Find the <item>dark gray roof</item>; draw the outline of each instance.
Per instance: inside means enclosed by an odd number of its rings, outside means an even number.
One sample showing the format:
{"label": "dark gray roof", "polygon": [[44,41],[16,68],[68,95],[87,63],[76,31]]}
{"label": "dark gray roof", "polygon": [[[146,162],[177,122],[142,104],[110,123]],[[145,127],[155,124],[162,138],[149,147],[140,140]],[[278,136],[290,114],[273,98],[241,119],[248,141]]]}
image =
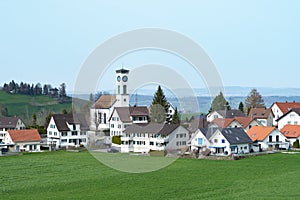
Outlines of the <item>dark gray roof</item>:
{"label": "dark gray roof", "polygon": [[221,130],[221,132],[222,134],[231,145],[233,144],[237,144],[252,143],[252,141],[245,131],[244,132],[243,128],[225,128]]}
{"label": "dark gray roof", "polygon": [[242,112],[239,110],[234,109],[232,110],[219,110],[215,112],[217,112],[225,118],[229,118],[240,117],[245,117],[246,115]]}
{"label": "dark gray roof", "polygon": [[202,128],[206,128],[208,127],[208,123],[206,119],[207,118],[194,118],[196,119],[192,119],[188,128],[189,131],[193,132],[197,131],[197,130]]}
{"label": "dark gray roof", "polygon": [[116,73],[128,74],[129,72],[130,71],[125,69],[121,68],[123,69],[116,70]]}
{"label": "dark gray roof", "polygon": [[3,128],[13,129],[16,128],[18,120],[21,118],[18,117],[0,117],[0,126],[1,130]]}
{"label": "dark gray roof", "polygon": [[147,107],[145,106],[135,106],[133,107],[116,107],[115,110],[118,114],[120,118],[120,120],[124,123],[128,122],[132,122],[130,116],[145,116],[149,117],[149,111]]}
{"label": "dark gray roof", "polygon": [[127,127],[125,131],[127,133],[146,133],[155,134],[159,134],[163,136],[166,136],[170,134],[180,126],[179,124],[163,124],[152,123],[148,124],[134,124]]}
{"label": "dark gray roof", "polygon": [[209,127],[207,128],[200,128],[199,130],[204,134],[207,139],[209,139],[216,131],[217,130],[219,129],[220,130],[222,129],[214,127]]}
{"label": "dark gray roof", "polygon": [[54,114],[52,116],[59,131],[70,131],[69,127],[68,127],[67,123],[70,124],[80,124],[80,129],[83,130],[88,130],[88,125],[85,119],[84,115],[80,114]]}

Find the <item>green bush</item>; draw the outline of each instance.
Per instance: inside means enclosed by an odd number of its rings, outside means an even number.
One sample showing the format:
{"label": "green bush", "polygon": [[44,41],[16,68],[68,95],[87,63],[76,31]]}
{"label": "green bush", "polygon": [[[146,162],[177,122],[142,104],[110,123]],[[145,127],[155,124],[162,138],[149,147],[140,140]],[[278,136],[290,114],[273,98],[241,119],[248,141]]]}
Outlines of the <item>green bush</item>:
{"label": "green bush", "polygon": [[299,148],[300,144],[299,146],[299,140],[297,139],[293,144],[293,148]]}
{"label": "green bush", "polygon": [[112,143],[116,144],[121,145],[121,136],[113,136],[112,139]]}

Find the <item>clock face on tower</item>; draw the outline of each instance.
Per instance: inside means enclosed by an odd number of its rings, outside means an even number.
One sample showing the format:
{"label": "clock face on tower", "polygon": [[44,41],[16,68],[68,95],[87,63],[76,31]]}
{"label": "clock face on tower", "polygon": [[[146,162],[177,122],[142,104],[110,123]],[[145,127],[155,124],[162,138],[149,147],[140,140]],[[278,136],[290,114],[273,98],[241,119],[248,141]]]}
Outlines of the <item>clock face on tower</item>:
{"label": "clock face on tower", "polygon": [[119,81],[120,83],[121,78],[119,75],[117,78],[118,83]]}
{"label": "clock face on tower", "polygon": [[124,82],[127,82],[128,78],[127,76],[123,76],[122,79]]}

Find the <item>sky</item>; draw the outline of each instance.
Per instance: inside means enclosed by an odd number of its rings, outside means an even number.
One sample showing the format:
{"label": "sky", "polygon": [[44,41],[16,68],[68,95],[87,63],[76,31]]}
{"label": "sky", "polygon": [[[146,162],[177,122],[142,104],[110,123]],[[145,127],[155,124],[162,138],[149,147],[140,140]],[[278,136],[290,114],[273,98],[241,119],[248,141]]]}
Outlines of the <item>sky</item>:
{"label": "sky", "polygon": [[[83,65],[91,53],[100,45],[114,36],[131,30],[150,27],[172,30],[187,36],[201,46],[215,65],[222,79],[224,86],[275,87],[285,87],[300,88],[299,74],[300,70],[300,11],[300,1],[294,0],[287,1],[271,0],[191,1],[161,1],[157,0],[147,1],[132,0],[124,1],[99,1],[91,0],[87,1],[75,0],[1,0],[0,5],[0,58],[1,76],[0,85],[10,81],[33,83],[49,83],[56,86],[64,82],[69,92],[74,90],[76,80]],[[115,82],[114,70],[122,67],[130,69],[147,63],[157,63],[170,66],[188,80],[192,88],[206,87],[204,81],[194,73],[190,65],[179,57],[159,51],[144,50],[127,55],[113,61],[109,67],[106,76],[100,79],[97,88],[105,90],[110,89]]]}

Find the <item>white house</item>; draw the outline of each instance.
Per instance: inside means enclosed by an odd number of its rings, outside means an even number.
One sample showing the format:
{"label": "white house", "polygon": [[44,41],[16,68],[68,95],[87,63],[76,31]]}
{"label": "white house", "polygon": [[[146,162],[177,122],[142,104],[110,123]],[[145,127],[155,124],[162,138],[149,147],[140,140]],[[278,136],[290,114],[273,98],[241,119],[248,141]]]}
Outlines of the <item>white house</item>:
{"label": "white house", "polygon": [[40,144],[42,139],[41,138],[37,130],[35,129],[32,129],[28,130],[8,130],[6,136],[5,134],[4,143],[7,144],[9,151],[15,152],[24,151],[29,152],[36,151],[40,151]]}
{"label": "white house", "polygon": [[261,125],[266,126],[273,126],[273,122],[274,116],[273,112],[271,108],[268,109],[264,108],[252,108],[249,113],[248,117],[258,120],[261,124]]}
{"label": "white house", "polygon": [[300,108],[300,102],[277,102],[273,103],[271,107],[270,107],[274,115],[273,121],[273,125],[276,126],[277,126],[277,120],[289,111],[294,108]]}
{"label": "white house", "polygon": [[116,83],[116,90],[114,95],[101,95],[97,101],[95,103],[90,110],[90,126],[92,130],[105,130],[109,129],[109,118],[110,118],[115,107],[129,107],[128,81],[129,79],[129,70],[123,69],[118,69],[120,70],[116,70],[116,75],[115,79]]}
{"label": "white house", "polygon": [[134,123],[143,124],[147,124],[149,120],[149,111],[147,107],[145,106],[135,106],[131,107],[115,107],[109,120],[110,124],[110,137],[115,136],[122,135],[125,129],[130,125]]}
{"label": "white house", "polygon": [[210,137],[210,145],[209,147],[213,153],[213,154],[218,155],[223,155],[240,154],[249,153],[250,151],[250,145],[252,141],[243,129],[244,128],[225,128],[223,129],[217,129],[214,134]]}
{"label": "white house", "polygon": [[207,120],[208,122],[212,122],[215,119],[222,118],[220,119],[228,118],[241,117],[245,117],[245,114],[239,110],[238,110],[232,109],[234,110],[223,110],[213,111],[207,115]]}
{"label": "white house", "polygon": [[21,119],[22,118],[16,117],[0,117],[0,143],[4,140],[5,136],[6,135],[8,130],[22,130],[26,128],[26,127],[24,123]]}
{"label": "white house", "polygon": [[280,130],[286,125],[291,125],[289,124],[296,125],[300,125],[300,108],[294,108],[290,110],[279,118],[277,120],[277,125],[279,130]]}
{"label": "white house", "polygon": [[47,144],[53,147],[57,148],[71,146],[77,146],[82,145],[86,146],[88,142],[87,140],[88,140],[87,132],[89,129],[85,119],[83,115],[79,114],[55,114],[53,115],[52,115],[51,119],[47,128]]}
{"label": "white house", "polygon": [[208,128],[202,128],[198,129],[195,133],[193,133],[190,140],[191,150],[191,151],[195,152],[202,152],[209,148],[210,144],[209,139],[212,135],[217,129],[218,128],[210,127]]}
{"label": "white house", "polygon": [[189,131],[183,127],[178,124],[159,124],[151,123],[142,125],[134,124],[126,128],[125,132],[121,138],[121,152],[149,152],[150,150],[161,151],[167,150],[167,152],[180,151],[182,154],[187,148],[187,143],[189,139]]}
{"label": "white house", "polygon": [[253,146],[252,147],[253,151],[257,152],[260,151],[284,149],[288,149],[289,147],[289,142],[287,142],[287,138],[275,127],[255,126],[254,125],[247,133],[253,142]]}
{"label": "white house", "polygon": [[288,142],[289,140],[290,146],[293,146],[293,144],[297,139],[300,140],[300,125],[286,125],[279,131],[287,138]]}

